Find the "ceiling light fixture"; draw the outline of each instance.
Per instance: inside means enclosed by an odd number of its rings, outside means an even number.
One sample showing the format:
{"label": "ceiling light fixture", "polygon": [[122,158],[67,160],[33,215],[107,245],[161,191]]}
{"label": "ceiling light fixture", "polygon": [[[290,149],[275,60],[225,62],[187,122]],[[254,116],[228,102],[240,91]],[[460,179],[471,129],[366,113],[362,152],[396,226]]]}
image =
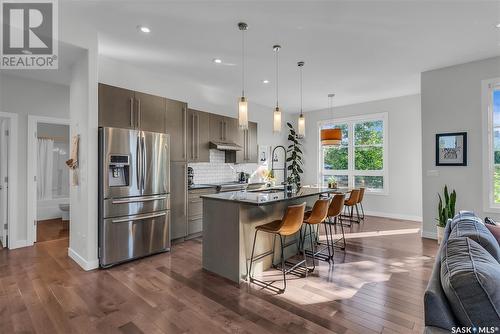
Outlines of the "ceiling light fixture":
{"label": "ceiling light fixture", "polygon": [[299,68],[300,74],[300,114],[298,120],[298,135],[301,139],[305,137],[305,118],[303,114],[303,87],[302,89],[303,84],[302,73],[302,69],[304,65],[304,61],[299,61],[297,64]]}
{"label": "ceiling light fixture", "polygon": [[496,28],[500,28],[500,24],[499,22],[496,26]]}
{"label": "ceiling light fixture", "polygon": [[215,58],[214,57],[213,62],[217,64],[221,64],[222,62],[223,61],[219,58]]}
{"label": "ceiling light fixture", "polygon": [[269,80],[265,79],[261,82],[264,84],[268,84],[269,82]]}
{"label": "ceiling light fixture", "polygon": [[282,122],[282,118],[281,111],[279,107],[279,59],[278,55],[281,48],[281,46],[279,45],[275,45],[274,44],[273,49],[275,53],[275,62],[276,76],[275,80],[276,96],[276,106],[273,113],[273,132],[275,133],[279,133],[281,132]]}
{"label": "ceiling light fixture", "polygon": [[144,33],[150,33],[151,31],[152,30],[148,27],[146,26],[142,26],[140,25],[136,28],[139,28],[137,29]]}
{"label": "ceiling light fixture", "polygon": [[[340,128],[331,128],[327,129],[322,129],[320,134],[321,144],[323,146],[337,146],[341,144],[342,136],[342,132]],[[332,101],[335,94],[328,94],[330,111],[332,115],[332,120],[334,115],[333,112],[333,105]]]}
{"label": "ceiling light fixture", "polygon": [[239,128],[243,130],[248,129],[248,102],[245,96],[245,90],[244,92],[245,84],[245,33],[248,28],[248,24],[241,22],[237,24],[239,29],[242,33],[242,95],[239,100],[238,107],[238,112]]}

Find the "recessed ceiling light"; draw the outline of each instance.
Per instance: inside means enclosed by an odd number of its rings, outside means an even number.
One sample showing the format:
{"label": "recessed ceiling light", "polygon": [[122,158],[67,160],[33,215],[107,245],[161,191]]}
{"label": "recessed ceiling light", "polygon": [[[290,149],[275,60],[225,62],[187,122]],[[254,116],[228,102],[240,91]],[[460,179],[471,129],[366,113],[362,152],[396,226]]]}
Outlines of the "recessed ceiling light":
{"label": "recessed ceiling light", "polygon": [[140,25],[136,28],[139,28],[137,29],[144,33],[150,33],[151,31],[151,29],[149,27]]}
{"label": "recessed ceiling light", "polygon": [[217,64],[221,64],[222,62],[223,61],[219,58],[215,58],[214,57],[213,62]]}
{"label": "recessed ceiling light", "polygon": [[500,24],[499,22],[496,26],[496,28],[500,28]]}
{"label": "recessed ceiling light", "polygon": [[269,82],[270,81],[266,79],[261,82],[264,84],[268,84]]}

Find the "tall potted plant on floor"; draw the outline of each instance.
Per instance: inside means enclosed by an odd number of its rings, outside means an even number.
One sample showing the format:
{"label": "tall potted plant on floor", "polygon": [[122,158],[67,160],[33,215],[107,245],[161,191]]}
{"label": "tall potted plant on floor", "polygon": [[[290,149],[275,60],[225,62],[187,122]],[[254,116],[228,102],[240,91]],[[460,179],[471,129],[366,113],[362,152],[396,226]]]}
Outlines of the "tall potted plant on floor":
{"label": "tall potted plant on floor", "polygon": [[439,201],[438,204],[438,218],[436,218],[437,222],[437,234],[438,244],[440,244],[442,240],[444,232],[444,229],[449,219],[451,219],[455,216],[456,192],[454,189],[450,194],[446,185],[445,184],[444,191],[444,203],[441,194],[438,194]]}

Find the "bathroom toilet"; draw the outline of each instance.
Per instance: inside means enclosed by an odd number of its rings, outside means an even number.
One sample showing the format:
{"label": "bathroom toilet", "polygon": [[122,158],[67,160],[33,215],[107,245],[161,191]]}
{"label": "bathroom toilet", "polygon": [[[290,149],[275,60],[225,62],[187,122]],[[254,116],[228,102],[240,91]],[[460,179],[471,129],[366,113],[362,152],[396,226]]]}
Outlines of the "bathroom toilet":
{"label": "bathroom toilet", "polygon": [[60,205],[59,203],[59,208],[62,212],[62,221],[69,221],[70,215],[70,207],[69,203],[61,203]]}

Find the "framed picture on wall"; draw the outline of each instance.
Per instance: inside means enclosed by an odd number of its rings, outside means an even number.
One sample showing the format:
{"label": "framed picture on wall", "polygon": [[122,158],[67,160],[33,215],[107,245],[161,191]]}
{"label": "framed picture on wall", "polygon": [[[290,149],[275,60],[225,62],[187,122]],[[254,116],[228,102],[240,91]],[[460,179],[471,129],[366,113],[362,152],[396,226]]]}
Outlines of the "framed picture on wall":
{"label": "framed picture on wall", "polygon": [[459,132],[457,133],[446,133],[436,134],[436,166],[467,166],[467,132]]}

